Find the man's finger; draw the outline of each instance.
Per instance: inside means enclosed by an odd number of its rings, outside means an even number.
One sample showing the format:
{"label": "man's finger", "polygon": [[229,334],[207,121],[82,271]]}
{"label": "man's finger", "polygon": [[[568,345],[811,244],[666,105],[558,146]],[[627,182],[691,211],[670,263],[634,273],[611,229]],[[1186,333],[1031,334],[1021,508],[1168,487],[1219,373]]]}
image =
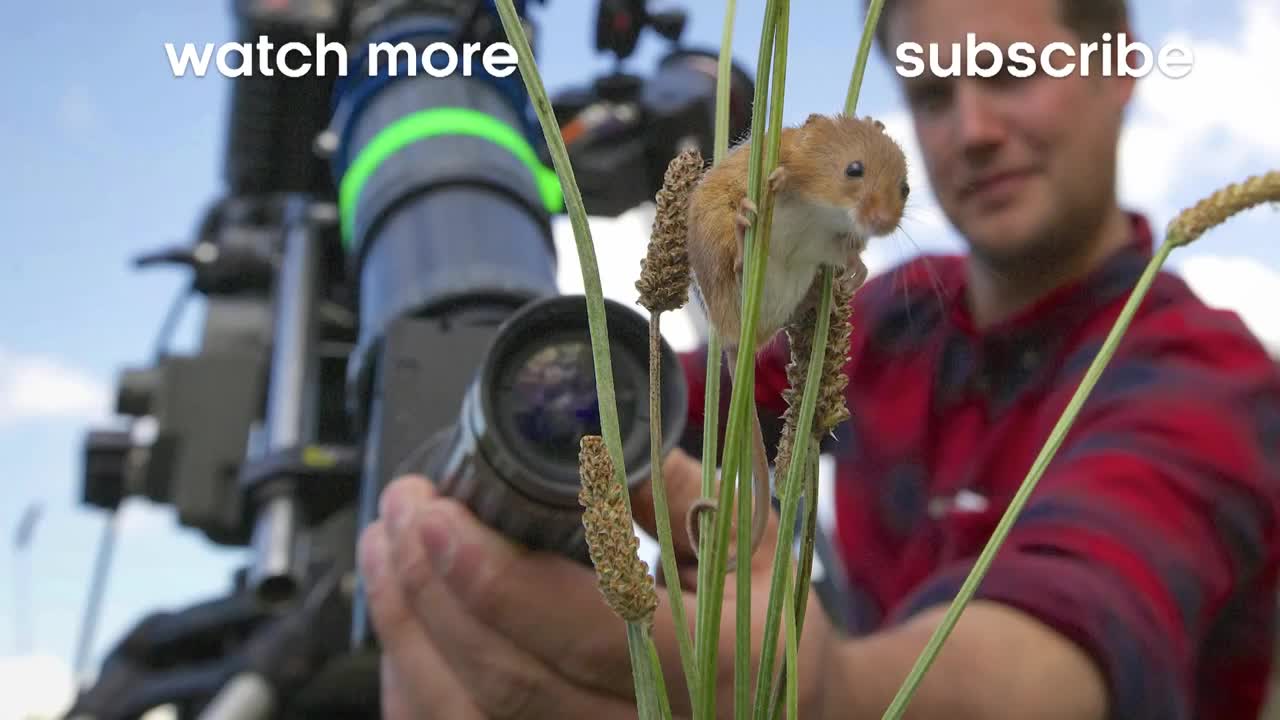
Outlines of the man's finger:
{"label": "man's finger", "polygon": [[[489,718],[587,717],[618,718],[634,716],[634,704],[616,695],[608,696],[573,684],[553,671],[547,658],[540,657],[517,644],[500,630],[489,626],[473,615],[470,606],[452,593],[440,574],[449,558],[431,554],[430,549],[446,538],[432,537],[431,516],[443,513],[463,515],[463,507],[451,499],[438,499],[422,485],[405,482],[394,489],[388,503],[393,568],[409,602],[433,643],[441,648],[453,673]],[[560,628],[544,626],[539,629],[545,634],[562,635],[576,624]],[[470,562],[459,555],[454,562]],[[504,542],[500,537],[494,547],[501,547]]]}
{"label": "man's finger", "polygon": [[362,534],[359,545],[360,570],[365,582],[365,593],[369,603],[372,621],[383,651],[383,667],[390,671],[383,680],[383,703],[390,719],[434,717],[483,720],[479,710],[470,701],[464,687],[458,682],[412,613],[399,585],[390,569],[392,562],[385,525],[375,521]]}
{"label": "man's finger", "polygon": [[383,720],[416,720],[424,716],[424,711],[412,697],[412,683],[406,683],[400,675],[399,669],[388,655],[384,653],[380,661],[380,702]]}
{"label": "man's finger", "polygon": [[[469,615],[573,682],[611,695],[634,698],[634,686],[624,622],[605,604],[594,569],[555,554],[522,550],[483,524],[456,501],[440,498],[433,500],[415,484],[405,484],[391,506],[418,504],[423,507],[410,522],[415,526],[405,536],[418,538],[423,549],[435,548],[437,554],[432,571],[456,602]],[[665,593],[659,593],[655,637],[664,667],[668,669],[668,688],[674,703],[684,691],[676,640]],[[691,624],[696,610],[692,596],[686,595],[686,612]],[[414,601],[427,613],[431,598]],[[447,622],[442,622],[440,632],[451,632]],[[397,548],[412,544],[397,541]]]}

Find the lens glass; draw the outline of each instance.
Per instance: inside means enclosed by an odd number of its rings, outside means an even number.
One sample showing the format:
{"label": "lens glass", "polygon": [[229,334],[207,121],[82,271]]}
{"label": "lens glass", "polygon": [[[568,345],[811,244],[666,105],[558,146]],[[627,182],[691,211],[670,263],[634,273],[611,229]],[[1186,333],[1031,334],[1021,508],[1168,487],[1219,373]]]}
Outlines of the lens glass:
{"label": "lens glass", "polygon": [[[499,415],[505,418],[520,444],[543,460],[568,468],[576,468],[580,439],[586,434],[602,434],[591,346],[581,338],[553,340],[515,362],[504,384]],[[635,416],[636,389],[621,381],[616,393],[620,422]],[[620,429],[626,435],[630,428]]]}

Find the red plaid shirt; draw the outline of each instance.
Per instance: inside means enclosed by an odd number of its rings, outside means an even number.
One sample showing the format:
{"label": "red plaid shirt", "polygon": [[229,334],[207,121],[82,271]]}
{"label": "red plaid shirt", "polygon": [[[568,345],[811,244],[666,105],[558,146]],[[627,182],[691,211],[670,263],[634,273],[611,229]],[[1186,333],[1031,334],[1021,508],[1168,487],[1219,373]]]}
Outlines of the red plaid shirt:
{"label": "red plaid shirt", "polygon": [[[1235,314],[1207,308],[1176,275],[1162,272],[975,595],[1023,609],[1085,648],[1105,674],[1114,718],[1166,720],[1255,718],[1266,697],[1275,629],[1280,505],[1280,371]],[[1134,241],[1082,281],[1060,288],[994,329],[977,330],[967,312],[963,257],[920,257],[873,279],[855,296],[847,398],[852,417],[824,447],[836,457],[836,541],[848,569],[851,625],[856,633],[874,630],[953,597],[1067,405],[1151,256],[1152,233],[1144,218],[1133,215]],[[757,367],[757,400],[768,434],[781,410],[788,352],[784,336],[762,352]],[[690,449],[700,449],[706,353],[699,351],[683,356],[690,389]],[[722,423],[730,394],[727,373],[722,383]]]}

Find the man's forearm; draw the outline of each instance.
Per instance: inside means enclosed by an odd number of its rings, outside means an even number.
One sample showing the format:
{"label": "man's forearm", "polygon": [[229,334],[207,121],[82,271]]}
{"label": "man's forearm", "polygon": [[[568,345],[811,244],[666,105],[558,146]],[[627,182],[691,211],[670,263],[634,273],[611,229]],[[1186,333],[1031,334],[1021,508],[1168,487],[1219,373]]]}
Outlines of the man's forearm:
{"label": "man's forearm", "polygon": [[[913,696],[905,717],[926,720],[943,717],[949,720],[1021,718],[1101,720],[1106,717],[1105,685],[1093,661],[1073,643],[1021,612],[995,603],[975,601],[969,604]],[[925,612],[899,627],[844,642],[836,653],[839,669],[826,675],[824,717],[878,720],[892,701],[947,609],[943,606]]]}

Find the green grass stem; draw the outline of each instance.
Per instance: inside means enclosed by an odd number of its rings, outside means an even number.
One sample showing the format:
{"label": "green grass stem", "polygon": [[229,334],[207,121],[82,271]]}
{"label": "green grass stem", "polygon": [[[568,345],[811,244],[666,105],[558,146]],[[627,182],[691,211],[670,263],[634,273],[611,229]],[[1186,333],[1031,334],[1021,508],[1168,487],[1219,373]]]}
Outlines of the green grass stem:
{"label": "green grass stem", "polygon": [[[737,544],[736,557],[744,559],[737,564],[736,585],[735,678],[734,682],[735,698],[734,707],[736,720],[746,720],[750,715],[750,685],[753,631],[751,610],[752,602],[751,582],[752,564],[749,560],[751,553],[752,510],[755,497],[752,480],[753,468],[754,442],[744,441],[739,446],[739,462]],[[747,386],[753,387],[755,381],[751,380]]]}
{"label": "green grass stem", "polygon": [[794,598],[791,585],[789,582],[783,589],[786,645],[785,652],[785,667],[788,671],[786,677],[786,695],[788,712],[786,717],[794,719],[799,717],[798,690],[798,625],[796,620]]}
{"label": "green grass stem", "polygon": [[[722,341],[716,329],[709,326],[704,401],[701,497],[712,497],[715,493],[718,463],[719,395],[722,370]],[[714,143],[712,165],[718,164],[727,154],[729,147],[729,104],[731,85],[733,30],[736,17],[736,0],[727,0],[718,61]],[[710,586],[713,569],[714,538],[712,534],[712,519],[704,513],[699,518],[698,536],[699,540],[698,557],[705,559],[698,567],[698,589]],[[695,613],[696,633],[706,630],[710,607],[699,595]],[[702,706],[705,694],[698,690],[693,703],[693,713],[696,718],[708,717]],[[704,632],[695,641],[695,652],[700,657],[705,656],[707,636]],[[701,683],[706,676],[695,662],[696,683]]]}
{"label": "green grass stem", "polygon": [[[696,651],[698,655],[699,687],[702,697],[698,707],[700,719],[711,720],[715,715],[719,630],[726,570],[726,557],[733,496],[736,489],[740,451],[745,439],[742,428],[751,429],[744,422],[744,401],[751,395],[754,352],[739,353],[730,403],[730,414],[723,458],[719,496],[715,515],[714,532],[710,534],[710,553],[700,554],[709,567],[698,589],[699,623],[696,629]],[[757,64],[757,77],[751,127],[753,136],[759,137],[758,129],[764,126],[769,73],[779,0],[768,0]],[[747,233],[746,242],[748,253],[744,270],[749,276],[743,315],[743,338],[753,337],[758,310],[764,255],[753,253],[756,227],[768,223],[755,223]],[[750,151],[751,164],[748,181],[748,193],[761,207],[761,174],[762,150],[760,142],[753,142]],[[769,137],[775,148],[780,136],[774,127]],[[708,358],[708,365],[720,368],[719,355]],[[740,558],[738,571],[742,573],[750,558]],[[740,338],[739,347],[751,348],[751,343],[743,344]]]}
{"label": "green grass stem", "polygon": [[879,21],[884,0],[873,0],[868,7],[867,15],[864,22],[864,28],[854,68],[846,98],[845,113],[852,116],[855,112],[865,72],[866,63],[874,40],[875,29]]}
{"label": "green grass stem", "polygon": [[[795,573],[796,583],[794,598],[794,631],[797,638],[801,637],[803,632],[811,578],[818,517],[818,462],[820,454],[818,446],[809,449],[807,463],[809,467],[805,474],[806,513],[802,522],[802,545],[797,568]],[[784,694],[788,678],[788,669],[785,665],[779,672],[779,676],[774,682],[770,703],[771,711],[770,719],[780,717],[783,710]],[[784,607],[784,613],[792,612]]]}
{"label": "green grass stem", "polygon": [[[624,489],[623,496],[630,516],[631,508],[621,443],[602,286],[586,210],[551,103],[545,89],[523,26],[511,0],[499,0],[497,7],[507,37],[517,54],[518,68],[538,119],[566,200],[566,208],[574,234],[585,291],[602,434],[615,468],[615,481]],[[650,641],[646,628],[627,622],[627,633],[638,702],[642,718],[661,717],[661,708],[668,704],[655,680],[646,646]]]}
{"label": "green grass stem", "polygon": [[[790,530],[794,525],[803,474],[810,470],[808,455],[818,386],[820,382],[828,338],[831,305],[833,301],[834,268],[824,267],[821,272],[822,289],[812,349],[795,437],[796,446],[792,450],[792,460],[785,483],[780,530],[787,534],[787,542],[780,542],[776,551],[769,606],[767,612],[761,665],[758,670],[756,700],[756,719],[766,719],[774,707],[770,685],[777,639],[779,605],[792,604],[788,598],[778,598],[779,591],[790,595],[790,590],[784,590],[792,551]],[[860,45],[843,112],[850,115],[855,113],[866,64],[883,0],[873,0],[869,8]],[[812,538],[807,538],[804,547],[807,554],[798,565],[811,568]],[[799,627],[791,610],[787,612],[787,624]],[[789,687],[796,680],[783,669]],[[797,578],[797,587],[809,585],[807,579]],[[817,529],[806,526],[806,537]]]}
{"label": "green grass stem", "polygon": [[662,340],[660,326],[662,312],[654,312],[650,318],[650,351],[649,355],[650,383],[649,401],[650,423],[651,488],[653,497],[655,521],[665,582],[674,623],[680,657],[690,697],[691,706],[696,703],[696,688],[697,676],[691,636],[685,613],[685,607],[673,540],[668,499],[662,471],[661,344]]}
{"label": "green grass stem", "polygon": [[[792,530],[795,525],[803,474],[810,464],[804,461],[808,453],[818,392],[822,377],[833,299],[834,274],[825,268],[821,275],[822,284],[816,324],[796,431],[793,435],[795,442],[785,481],[780,485],[783,494],[778,542],[775,548],[770,591],[765,623],[755,698],[755,720],[766,720],[771,709],[771,688],[782,605],[790,605],[790,560],[794,551]],[[786,621],[789,626],[795,618],[792,613]]]}

